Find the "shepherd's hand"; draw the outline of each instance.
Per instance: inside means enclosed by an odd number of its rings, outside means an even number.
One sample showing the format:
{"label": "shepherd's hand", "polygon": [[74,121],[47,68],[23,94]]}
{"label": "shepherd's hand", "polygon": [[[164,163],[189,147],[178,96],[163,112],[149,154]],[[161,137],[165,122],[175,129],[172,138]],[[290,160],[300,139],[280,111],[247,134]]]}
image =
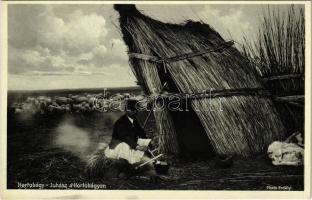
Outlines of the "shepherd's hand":
{"label": "shepherd's hand", "polygon": [[143,151],[145,151],[149,148],[146,146],[139,146],[139,145],[135,148],[138,150]]}

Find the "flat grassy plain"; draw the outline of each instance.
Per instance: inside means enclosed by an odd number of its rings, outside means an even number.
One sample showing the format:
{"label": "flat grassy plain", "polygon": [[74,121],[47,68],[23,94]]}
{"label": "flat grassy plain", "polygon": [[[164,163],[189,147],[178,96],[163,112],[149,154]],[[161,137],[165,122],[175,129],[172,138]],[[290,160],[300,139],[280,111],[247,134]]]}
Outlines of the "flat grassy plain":
{"label": "flat grassy plain", "polygon": [[[203,159],[177,158],[167,160],[171,165],[168,175],[158,182],[149,182],[147,177],[135,176],[127,179],[115,178],[107,179],[100,177],[96,179],[91,179],[86,172],[86,162],[89,156],[97,149],[99,144],[110,141],[114,122],[124,113],[116,112],[103,113],[99,112],[56,114],[43,115],[39,113],[28,115],[14,113],[8,108],[7,157],[7,189],[13,189],[18,188],[18,184],[33,183],[45,184],[44,189],[51,189],[50,184],[90,183],[106,185],[106,189],[138,189],[142,190],[153,189],[178,190],[303,190],[303,167],[273,166],[265,154],[246,159],[234,158],[234,165],[226,169],[215,167],[215,157]],[[50,92],[18,92],[14,91],[8,95],[8,106],[16,102],[23,102],[27,96],[42,95],[65,95],[74,91]],[[155,120],[151,117],[145,129],[150,137],[156,136]],[[141,113],[138,120],[143,122],[148,113]],[[118,92],[133,92],[133,89],[123,89]],[[85,93],[85,90],[77,90],[76,93]],[[141,92],[135,89],[135,93]]]}

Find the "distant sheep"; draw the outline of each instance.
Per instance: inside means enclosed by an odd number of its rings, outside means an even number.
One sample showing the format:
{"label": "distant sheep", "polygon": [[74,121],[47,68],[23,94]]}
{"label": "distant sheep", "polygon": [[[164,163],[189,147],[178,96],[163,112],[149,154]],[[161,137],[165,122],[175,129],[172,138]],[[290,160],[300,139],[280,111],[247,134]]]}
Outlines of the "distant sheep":
{"label": "distant sheep", "polygon": [[59,105],[71,103],[73,100],[71,98],[63,97],[56,97],[55,100]]}
{"label": "distant sheep", "polygon": [[[127,93],[123,94],[118,93],[108,98],[102,99],[103,101],[97,101],[97,94],[84,94],[76,95],[69,94],[65,96],[54,96],[56,97],[47,96],[27,97],[24,103],[14,103],[11,107],[15,113],[28,113],[26,112],[35,113],[40,112],[41,114],[48,113],[68,113],[77,112],[81,113],[98,111],[100,110],[95,108],[101,108],[104,110],[108,111],[117,107],[119,108],[127,98],[131,95]],[[103,96],[102,94],[98,94],[99,95]]]}

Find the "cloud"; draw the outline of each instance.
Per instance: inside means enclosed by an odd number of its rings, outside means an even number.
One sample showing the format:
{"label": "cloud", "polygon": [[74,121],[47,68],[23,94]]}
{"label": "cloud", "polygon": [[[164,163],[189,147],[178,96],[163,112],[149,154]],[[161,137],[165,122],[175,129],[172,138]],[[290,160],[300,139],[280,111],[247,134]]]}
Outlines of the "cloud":
{"label": "cloud", "polygon": [[38,51],[32,50],[27,50],[23,51],[20,55],[20,58],[22,62],[23,62],[27,65],[31,65],[33,66],[40,65],[44,62],[45,58],[42,56],[41,55]]}
{"label": "cloud", "polygon": [[[106,53],[104,54],[101,52],[98,51],[101,49],[94,49],[94,53],[93,54],[94,56],[92,61],[95,63],[95,66],[100,67],[105,63],[106,66],[110,66],[116,64],[129,68],[128,61],[127,51],[127,47],[125,46],[124,42],[119,39],[113,38],[108,41],[107,46]],[[104,51],[104,49],[101,50]],[[118,62],[115,61],[118,60]]]}
{"label": "cloud", "polygon": [[226,39],[233,39],[236,41],[242,41],[244,34],[247,35],[254,33],[254,28],[244,13],[242,8],[238,6],[234,7],[228,7],[218,8],[211,5],[204,5],[202,10],[198,12],[198,16],[206,23],[207,23],[213,27]]}
{"label": "cloud", "polygon": [[54,15],[53,9],[49,8],[38,16],[43,19],[41,25],[38,29],[39,37],[38,42],[44,46],[54,50],[61,49],[65,50],[69,53],[73,54],[82,53],[90,50],[101,43],[105,38],[108,31],[106,26],[106,21],[103,16],[100,16],[94,13],[89,14],[85,14],[80,10],[76,10],[71,14],[68,17],[67,21]]}
{"label": "cloud", "polygon": [[11,25],[9,27],[9,72],[13,74],[38,75],[38,74],[47,75],[51,74],[56,75],[66,74],[70,72],[73,75],[90,75],[99,72],[98,68],[106,68],[99,71],[105,74],[111,65],[118,65],[126,72],[128,67],[126,51],[126,46],[120,39],[108,37],[109,29],[106,19],[103,15],[91,11],[84,13],[82,8],[78,10],[75,6],[71,9],[67,8],[67,14],[60,16],[56,10],[62,7],[48,5],[44,6],[22,6],[18,5],[17,7],[10,6],[9,11],[9,20]]}
{"label": "cloud", "polygon": [[46,48],[38,47],[31,49],[17,49],[9,46],[9,59],[8,57],[9,65],[9,73],[18,74],[28,73],[28,74],[32,71],[73,71],[75,65],[70,62],[70,58],[64,53],[56,54],[51,54],[50,50]]}

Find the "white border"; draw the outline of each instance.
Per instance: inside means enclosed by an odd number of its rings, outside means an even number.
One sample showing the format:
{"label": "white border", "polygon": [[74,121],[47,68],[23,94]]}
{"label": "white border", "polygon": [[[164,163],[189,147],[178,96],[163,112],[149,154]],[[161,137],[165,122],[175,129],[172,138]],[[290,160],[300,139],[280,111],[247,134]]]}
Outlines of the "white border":
{"label": "white border", "polygon": [[[0,84],[1,89],[0,98],[0,148],[1,152],[0,157],[1,161],[0,166],[0,198],[7,199],[169,199],[207,199],[226,198],[271,199],[306,199],[310,197],[311,191],[310,187],[311,177],[311,99],[311,2],[305,1],[215,1],[148,1],[82,1],[56,1],[52,2],[48,1],[7,1],[0,4],[2,12],[1,23],[2,27],[1,36],[1,43],[2,43],[0,75],[1,75]],[[26,190],[6,189],[6,168],[7,152],[6,148],[7,144],[7,118],[6,114],[7,108],[7,40],[7,5],[12,4],[115,4],[113,3],[144,4],[292,4],[305,4],[306,34],[306,42],[305,85],[305,139],[306,143],[305,148],[304,183],[305,191],[183,191],[153,190],[149,191],[129,190],[39,190]]]}

